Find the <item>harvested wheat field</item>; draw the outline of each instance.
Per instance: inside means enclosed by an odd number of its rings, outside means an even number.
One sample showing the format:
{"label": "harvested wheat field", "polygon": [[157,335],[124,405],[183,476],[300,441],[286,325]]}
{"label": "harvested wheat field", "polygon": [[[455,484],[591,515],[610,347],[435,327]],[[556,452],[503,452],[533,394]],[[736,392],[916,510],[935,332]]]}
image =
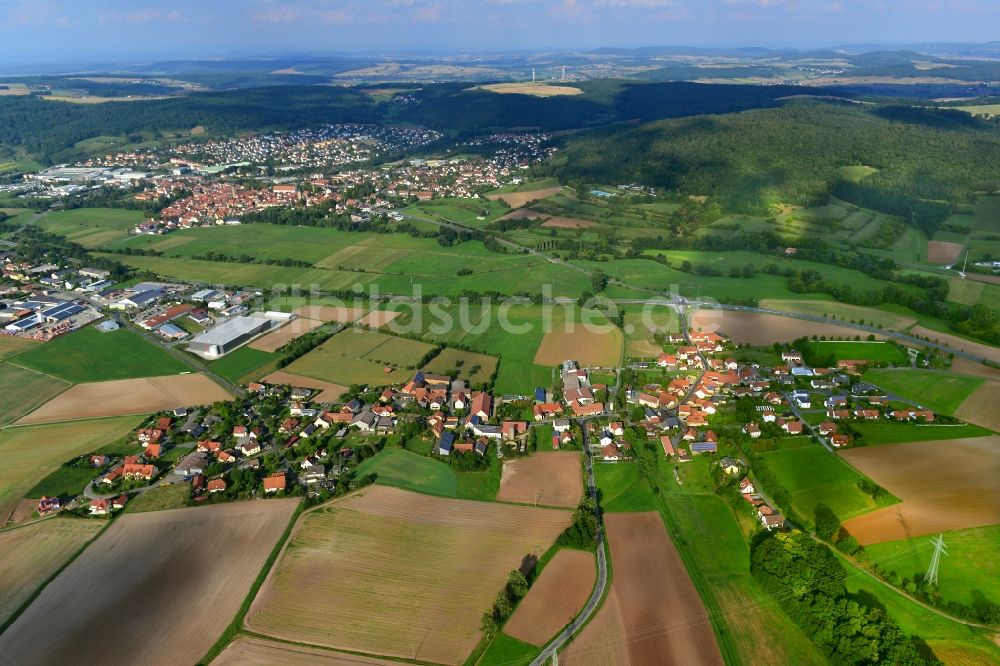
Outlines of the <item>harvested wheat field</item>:
{"label": "harvested wheat field", "polygon": [[1000,523],[1000,436],[887,445],[846,450],[839,454],[848,462],[901,500],[901,504],[885,508],[845,521],[844,526],[863,545],[903,539],[946,531]]}
{"label": "harvested wheat field", "polygon": [[489,195],[486,197],[491,200],[501,200],[508,204],[513,209],[523,208],[527,203],[549,197],[564,191],[562,187],[551,187],[532,191],[514,192]]}
{"label": "harvested wheat field", "polygon": [[566,331],[562,325],[557,325],[553,331],[546,332],[535,356],[534,364],[548,366],[558,365],[567,360],[576,360],[581,367],[616,367],[619,363],[623,346],[623,336],[621,330],[612,325],[591,326],[585,327],[577,322],[572,331]]}
{"label": "harvested wheat field", "polygon": [[446,664],[463,663],[480,639],[480,619],[503,587],[510,571],[521,566],[525,556],[543,554],[572,519],[569,511],[545,509],[433,497],[384,486],[374,486],[305,514],[248,612],[245,627],[254,632],[286,640],[351,651]]}
{"label": "harvested wheat field", "polygon": [[347,392],[348,387],[291,373],[279,370],[264,377],[261,381],[268,384],[277,385],[285,385],[295,388],[307,388],[321,391],[312,401],[321,403],[336,401],[340,396]]}
{"label": "harvested wheat field", "polygon": [[294,310],[293,314],[305,319],[317,320],[323,322],[333,322],[348,323],[353,322],[361,317],[367,312],[367,308],[361,308],[341,306],[330,306],[311,305],[307,306],[302,306]]}
{"label": "harvested wheat field", "polygon": [[785,311],[848,320],[861,320],[872,323],[879,328],[896,331],[903,331],[916,323],[916,319],[878,309],[830,301],[816,301],[777,299],[762,299],[759,304],[761,308],[779,311]]}
{"label": "harvested wheat field", "polygon": [[204,374],[192,374],[77,384],[18,421],[16,425],[27,425],[88,418],[117,416],[149,413],[178,408],[209,404],[214,402],[230,400],[232,396],[222,387]]}
{"label": "harvested wheat field", "polygon": [[629,639],[630,629],[626,627],[619,598],[613,582],[598,612],[560,655],[560,662],[573,666],[606,666],[610,665],[623,666],[645,666],[632,660],[629,650]]}
{"label": "harvested wheat field", "polygon": [[62,566],[101,530],[106,524],[97,521],[57,517],[16,528],[0,531],[0,552],[3,556],[0,560],[0,625],[8,620],[21,605]]}
{"label": "harvested wheat field", "polygon": [[981,343],[970,341],[960,337],[926,328],[918,325],[913,327],[910,332],[913,335],[946,345],[953,348],[988,359],[1000,364],[1000,348],[994,347]]}
{"label": "harvested wheat field", "polygon": [[546,228],[589,228],[598,226],[598,223],[588,220],[566,217],[557,216],[549,218],[540,226]]}
{"label": "harvested wheat field", "polygon": [[271,641],[255,637],[241,636],[234,641],[212,662],[212,666],[299,666],[303,664],[314,664],[318,666],[398,666],[400,662],[338,652],[327,650]]}
{"label": "harvested wheat field", "polygon": [[961,255],[964,249],[963,245],[959,243],[936,241],[928,241],[927,248],[927,261],[931,263],[942,265],[949,265],[955,263]]}
{"label": "harvested wheat field", "polygon": [[387,310],[373,310],[357,321],[360,324],[372,328],[379,328],[391,322],[401,314],[399,311]]}
{"label": "harvested wheat field", "polygon": [[1000,381],[1000,368],[996,368],[978,363],[959,357],[955,357],[952,361],[950,371],[956,374],[979,377],[996,381]]}
{"label": "harvested wheat field", "polygon": [[624,663],[637,665],[654,664],[709,664],[722,666],[723,662],[707,612],[658,513],[640,513],[612,513],[605,516],[607,536],[610,547],[614,574],[612,589],[617,596],[621,620],[627,635],[627,660],[619,662],[621,648],[613,641],[603,642],[598,628],[588,637],[593,621],[565,652],[566,664]]}
{"label": "harvested wheat field", "polygon": [[254,349],[267,352],[274,352],[292,340],[322,325],[323,321],[298,317],[276,330],[252,341],[248,346]]}
{"label": "harvested wheat field", "polygon": [[573,508],[579,505],[583,492],[581,453],[569,451],[551,451],[531,455],[530,457],[505,460],[503,464],[501,484],[496,498],[501,501]]}
{"label": "harvested wheat field", "polygon": [[22,338],[18,338],[7,335],[0,334],[0,359],[8,357],[36,347],[42,343]]}
{"label": "harvested wheat field", "polygon": [[20,665],[43,664],[195,664],[211,647],[233,619],[300,501],[284,499],[226,504],[123,515],[56,578],[0,638],[0,654],[16,654]]}
{"label": "harvested wheat field", "polygon": [[551,559],[504,627],[504,633],[533,645],[542,646],[575,617],[583,607],[592,592],[596,577],[595,556],[590,552],[563,548]]}
{"label": "harvested wheat field", "polygon": [[8,527],[29,521],[34,519],[34,512],[37,506],[39,498],[24,498],[17,503],[7,518],[7,524],[0,527]]}
{"label": "harvested wheat field", "polygon": [[996,431],[1000,431],[1000,382],[986,382],[977,389],[961,404],[956,412],[955,416],[965,421]]}
{"label": "harvested wheat field", "polygon": [[766,346],[778,342],[790,342],[801,337],[815,335],[835,338],[852,339],[863,331],[839,325],[808,321],[777,315],[750,312],[701,309],[691,317],[691,325],[694,330],[704,332],[715,332],[730,337],[735,344],[748,344],[758,346]]}

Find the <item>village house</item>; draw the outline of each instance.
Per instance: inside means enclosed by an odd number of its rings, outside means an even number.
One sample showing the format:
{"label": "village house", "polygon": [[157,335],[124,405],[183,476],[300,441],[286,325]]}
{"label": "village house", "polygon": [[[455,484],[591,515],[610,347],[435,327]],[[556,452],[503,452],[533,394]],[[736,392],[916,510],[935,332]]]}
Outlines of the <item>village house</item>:
{"label": "village house", "polygon": [[283,492],[286,488],[286,477],[284,472],[277,472],[264,478],[263,483],[264,492],[267,494],[273,494],[279,492]]}

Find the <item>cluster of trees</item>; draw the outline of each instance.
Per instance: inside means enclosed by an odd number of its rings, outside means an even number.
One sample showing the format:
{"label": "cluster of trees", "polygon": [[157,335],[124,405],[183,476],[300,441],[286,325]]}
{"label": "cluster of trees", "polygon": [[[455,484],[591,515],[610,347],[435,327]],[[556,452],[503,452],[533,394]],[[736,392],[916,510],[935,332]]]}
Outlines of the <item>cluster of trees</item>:
{"label": "cluster of trees", "polygon": [[487,640],[491,639],[499,630],[502,625],[513,613],[517,605],[527,593],[530,587],[528,579],[520,569],[511,570],[505,588],[499,592],[490,610],[484,612],[481,621],[481,628]]}
{"label": "cluster of trees", "polygon": [[574,513],[573,522],[557,539],[556,546],[588,550],[592,550],[596,545],[597,520],[594,511],[595,507],[592,498],[585,497]]}
{"label": "cluster of trees", "polygon": [[794,531],[790,533],[767,534],[755,540],[751,552],[751,573],[766,592],[774,596],[790,619],[797,624],[831,662],[839,664],[886,664],[910,666],[939,663],[936,658],[919,649],[916,639],[906,636],[884,609],[870,606],[848,594],[845,584],[846,571],[829,548],[800,532]]}
{"label": "cluster of trees", "polygon": [[277,364],[278,369],[285,367],[314,349],[326,341],[341,329],[334,325],[326,324],[293,339],[278,349],[283,355]]}
{"label": "cluster of trees", "polygon": [[312,263],[304,260],[288,258],[268,258],[258,257],[246,254],[240,255],[228,255],[221,252],[209,251],[204,254],[191,256],[192,259],[216,262],[251,264],[274,265],[288,267],[294,267],[309,268],[314,267]]}

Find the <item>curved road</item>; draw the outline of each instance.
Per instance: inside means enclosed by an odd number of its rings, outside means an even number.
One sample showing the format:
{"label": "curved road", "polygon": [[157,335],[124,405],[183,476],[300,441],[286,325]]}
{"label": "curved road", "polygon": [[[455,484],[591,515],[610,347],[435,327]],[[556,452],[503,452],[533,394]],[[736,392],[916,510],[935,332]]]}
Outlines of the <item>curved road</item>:
{"label": "curved road", "polygon": [[607,564],[601,513],[597,501],[597,491],[589,440],[586,424],[590,419],[578,420],[582,427],[585,461],[588,478],[588,493],[594,503],[597,522],[596,539],[596,550],[598,569],[598,578],[591,596],[577,617],[554,638],[531,663],[531,666],[543,666],[557,653],[590,618],[601,603],[607,586]]}

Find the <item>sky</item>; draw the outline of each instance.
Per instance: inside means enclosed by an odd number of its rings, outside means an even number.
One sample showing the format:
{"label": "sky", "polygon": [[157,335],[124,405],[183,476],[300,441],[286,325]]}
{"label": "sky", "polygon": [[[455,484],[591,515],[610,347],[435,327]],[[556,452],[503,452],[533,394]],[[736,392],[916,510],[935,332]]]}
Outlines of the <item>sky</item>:
{"label": "sky", "polygon": [[806,48],[853,44],[900,44],[918,42],[982,42],[1000,39],[1000,0],[0,0],[0,56],[10,62],[82,61],[94,58],[158,58],[181,59],[242,54],[353,52],[561,49],[671,45],[796,47]]}

